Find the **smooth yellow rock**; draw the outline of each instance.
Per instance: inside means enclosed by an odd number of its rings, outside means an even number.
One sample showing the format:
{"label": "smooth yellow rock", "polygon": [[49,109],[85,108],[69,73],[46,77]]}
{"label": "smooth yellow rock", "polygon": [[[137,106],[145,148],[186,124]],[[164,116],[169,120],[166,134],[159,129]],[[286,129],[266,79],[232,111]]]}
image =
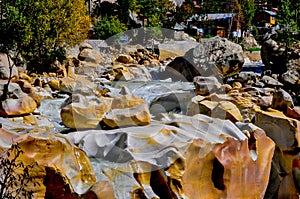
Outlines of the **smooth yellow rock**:
{"label": "smooth yellow rock", "polygon": [[[32,184],[27,184],[27,188],[34,192],[34,198],[44,198],[46,190],[46,188],[43,183],[46,173],[46,167],[55,169],[68,179],[66,182],[76,193],[80,194],[86,192],[96,181],[94,171],[89,159],[83,151],[78,148],[62,136],[49,133],[19,134],[0,129],[0,151],[3,151],[7,149],[13,144],[17,144],[23,152],[17,160],[20,161],[25,165],[36,165],[28,171],[30,175],[35,180],[33,181],[40,183],[34,187]],[[19,172],[17,168],[15,171]]]}

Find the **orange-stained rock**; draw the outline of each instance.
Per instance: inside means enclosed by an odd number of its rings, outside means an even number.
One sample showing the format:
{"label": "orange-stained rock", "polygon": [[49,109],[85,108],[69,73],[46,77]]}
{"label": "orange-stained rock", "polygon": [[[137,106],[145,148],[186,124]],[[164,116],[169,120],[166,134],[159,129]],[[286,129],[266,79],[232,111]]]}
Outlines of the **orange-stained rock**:
{"label": "orange-stained rock", "polygon": [[97,181],[89,190],[89,191],[82,195],[82,199],[115,199],[113,187],[111,182],[107,181]]}
{"label": "orange-stained rock", "polygon": [[276,144],[279,147],[283,150],[294,150],[295,148],[300,146],[300,121],[287,117],[281,112],[270,108],[266,111],[258,111],[256,114],[255,121],[255,125],[265,130],[266,133]]}
{"label": "orange-stained rock", "polygon": [[106,125],[112,128],[128,126],[142,126],[147,125],[150,123],[151,119],[149,108],[147,104],[139,104],[141,105],[136,105],[128,108],[118,109],[113,109],[104,116],[103,121]]}
{"label": "orange-stained rock", "polygon": [[187,115],[203,114],[209,116],[222,119],[228,119],[233,122],[242,121],[242,116],[238,108],[232,103],[228,101],[215,101],[205,100],[198,102],[195,101],[197,100],[192,100],[188,107],[188,111]]}
{"label": "orange-stained rock", "polygon": [[135,105],[146,104],[146,102],[142,99],[136,96],[128,94],[124,95],[123,95],[114,98],[111,107],[112,105],[112,109],[116,109],[129,108],[135,106]]}
{"label": "orange-stained rock", "polygon": [[297,106],[293,108],[287,108],[286,112],[286,116],[288,116],[288,117],[296,119],[300,121],[300,107],[298,106]]}
{"label": "orange-stained rock", "polygon": [[[92,130],[76,132],[65,135],[69,140],[84,150],[89,157],[93,157],[96,164],[103,165],[101,160],[106,161],[102,172],[113,184],[115,195],[125,199],[144,198],[218,198],[250,198],[263,198],[268,184],[272,158],[275,146],[274,142],[265,135],[264,131],[253,125],[241,123],[236,127],[231,121],[214,118],[199,114],[192,117],[174,114],[160,114],[149,126],[131,127],[109,130]],[[242,131],[248,131],[248,138]]]}
{"label": "orange-stained rock", "polygon": [[50,79],[52,80],[48,81],[48,85],[53,89],[55,90],[59,90],[60,88],[60,81],[56,79]]}
{"label": "orange-stained rock", "polygon": [[90,128],[94,128],[98,127],[99,123],[103,118],[107,110],[106,105],[102,99],[95,97],[88,98],[82,95],[78,94],[74,94],[66,100],[66,103],[61,110],[60,114],[63,123],[66,127],[78,129]]}
{"label": "orange-stained rock", "polygon": [[24,94],[17,99],[10,99],[12,98],[6,99],[7,100],[1,102],[2,104],[2,106],[0,110],[0,116],[4,117],[7,116],[17,116],[27,114],[34,112],[37,107],[37,105],[33,98],[32,98],[26,94]]}
{"label": "orange-stained rock", "polygon": [[125,54],[120,54],[117,59],[117,61],[118,61],[122,63],[127,64],[133,62],[133,58],[129,55]]}
{"label": "orange-stained rock", "polygon": [[194,140],[190,147],[187,151],[185,157],[186,157],[187,167],[184,173],[183,182],[185,192],[189,198],[208,198],[212,199],[225,198],[231,199],[236,198],[242,199],[247,198],[251,199],[256,198],[263,198],[268,184],[270,168],[275,145],[266,135],[263,130],[255,130],[250,134],[255,140],[251,142],[256,144],[255,148],[251,148],[248,144],[249,140],[239,141],[231,137],[227,137],[224,142],[213,145],[208,143],[206,139],[200,139]]}
{"label": "orange-stained rock", "polygon": [[25,165],[36,165],[30,170],[30,174],[34,179],[34,181],[40,184],[36,186],[28,185],[28,189],[34,190],[34,198],[44,198],[46,187],[42,184],[46,175],[46,168],[52,168],[66,177],[66,183],[75,193],[81,194],[87,191],[96,181],[94,172],[90,161],[84,152],[75,146],[64,137],[59,135],[48,133],[18,134],[1,129],[0,130],[0,151],[8,149],[13,144],[17,144],[23,152],[18,159]]}

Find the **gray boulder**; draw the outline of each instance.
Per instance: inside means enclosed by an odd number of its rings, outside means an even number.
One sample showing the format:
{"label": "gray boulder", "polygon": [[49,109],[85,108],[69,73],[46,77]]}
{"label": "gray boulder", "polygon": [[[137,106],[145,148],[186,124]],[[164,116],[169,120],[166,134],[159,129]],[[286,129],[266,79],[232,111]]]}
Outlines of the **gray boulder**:
{"label": "gray boulder", "polygon": [[[13,65],[13,62],[10,58],[8,62],[7,56],[6,54],[0,53],[0,79],[8,79],[10,75],[10,67],[9,69],[10,64]],[[12,69],[12,77],[17,76],[18,74],[17,68],[14,66]]]}
{"label": "gray boulder", "polygon": [[168,66],[166,70],[172,78],[176,79],[176,71],[184,77],[186,81],[192,81],[194,76],[215,76],[221,78],[232,75],[238,73],[242,68],[244,62],[243,51],[241,46],[230,41],[225,38],[217,37],[213,37],[213,38],[201,40],[200,44],[195,47],[191,49],[182,57],[178,57],[172,62]]}

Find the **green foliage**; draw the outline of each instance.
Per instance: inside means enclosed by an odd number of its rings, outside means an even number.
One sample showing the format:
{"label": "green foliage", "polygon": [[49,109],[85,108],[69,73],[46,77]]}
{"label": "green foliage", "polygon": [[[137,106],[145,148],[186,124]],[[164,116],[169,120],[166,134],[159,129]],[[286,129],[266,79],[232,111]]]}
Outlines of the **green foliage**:
{"label": "green foliage", "polygon": [[0,162],[0,197],[7,199],[27,199],[33,198],[33,191],[28,189],[28,185],[36,186],[40,184],[35,181],[32,176],[31,178],[30,171],[34,165],[29,165],[25,166],[19,159],[20,156],[23,152],[18,145],[12,145],[7,151],[2,154]]}
{"label": "green foliage", "polygon": [[298,22],[299,22],[299,16],[300,4],[298,1],[294,2],[293,0],[281,0],[280,3],[277,16],[276,17],[277,23],[280,27],[280,30],[278,30],[278,39],[279,39],[287,44],[288,48],[292,42],[293,40],[294,42],[294,37],[295,33],[299,32],[300,26]]}
{"label": "green foliage", "polygon": [[242,0],[241,2],[240,0],[241,9],[241,13],[243,16],[241,21],[240,22],[242,31],[249,29],[250,25],[251,27],[252,22],[255,12],[255,4],[254,0]]}
{"label": "green foliage", "polygon": [[261,51],[261,48],[255,47],[257,48],[248,48],[247,51],[253,52],[257,51]]}
{"label": "green foliage", "polygon": [[2,15],[0,23],[1,25],[1,38],[0,42],[2,47],[1,51],[3,52],[11,50],[19,51],[23,58],[28,62],[28,66],[33,70],[45,70],[55,60],[59,58],[58,56],[64,49],[75,45],[83,41],[87,36],[88,32],[90,29],[90,19],[86,12],[85,0],[58,0],[54,1],[50,0],[4,0],[2,3]]}
{"label": "green foliage", "polygon": [[134,9],[135,11],[141,19],[147,19],[147,23],[143,25],[147,27],[161,27],[163,26],[163,22],[166,21],[168,11],[174,11],[175,7],[174,3],[172,1],[166,0],[136,0]]}
{"label": "green foliage", "polygon": [[280,0],[278,11],[276,19],[277,20],[277,24],[280,26],[280,30],[277,30],[277,34],[274,39],[275,39],[284,43],[285,43],[285,54],[286,64],[288,59],[288,52],[291,45],[295,40],[295,35],[297,32],[298,34],[300,29],[298,21],[299,19],[298,13],[300,9],[300,5],[298,1],[298,0],[294,1],[292,0]]}
{"label": "green foliage", "polygon": [[119,33],[126,31],[127,29],[125,25],[126,24],[121,23],[119,19],[115,16],[100,16],[97,21],[94,25],[93,30],[93,34],[92,38],[97,39],[102,39],[104,40]]}
{"label": "green foliage", "polygon": [[126,24],[128,23],[130,19],[129,14],[130,14],[130,10],[132,10],[134,6],[134,0],[117,0],[117,3],[118,17],[121,22]]}
{"label": "green foliage", "polygon": [[176,22],[179,23],[183,22],[196,13],[196,10],[194,8],[194,3],[190,1],[185,1],[181,6],[176,8],[176,12],[174,17]]}

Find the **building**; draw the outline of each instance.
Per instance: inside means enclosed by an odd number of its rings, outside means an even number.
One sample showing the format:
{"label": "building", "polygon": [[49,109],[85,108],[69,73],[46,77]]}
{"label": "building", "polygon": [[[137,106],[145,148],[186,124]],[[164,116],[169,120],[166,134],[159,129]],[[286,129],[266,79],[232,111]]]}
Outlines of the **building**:
{"label": "building", "polygon": [[256,26],[261,27],[266,27],[266,28],[275,26],[276,24],[276,17],[277,13],[273,11],[267,10],[261,10],[256,13],[254,17],[254,22]]}

